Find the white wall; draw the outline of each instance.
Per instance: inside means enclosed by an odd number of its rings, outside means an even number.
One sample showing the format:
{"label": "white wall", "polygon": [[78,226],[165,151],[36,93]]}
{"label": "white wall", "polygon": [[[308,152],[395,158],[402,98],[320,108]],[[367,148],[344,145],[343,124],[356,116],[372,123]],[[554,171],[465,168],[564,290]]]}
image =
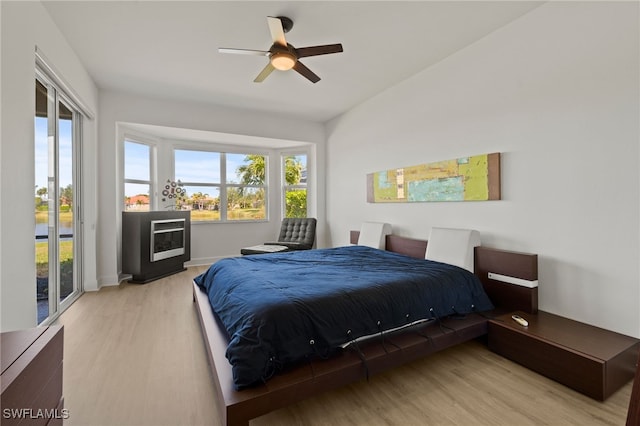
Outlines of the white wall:
{"label": "white wall", "polygon": [[[399,234],[426,239],[431,226],[461,226],[479,229],[486,245],[540,254],[540,308],[634,336],[640,336],[639,242],[640,238],[639,110],[638,3],[551,2],[327,124],[326,160],[322,125],[253,112],[170,102],[102,91],[99,104],[96,86],[39,2],[0,2],[1,52],[0,238],[0,327],[3,331],[36,325],[33,217],[29,213],[33,204],[33,129],[35,45],[39,47],[77,94],[101,119],[87,122],[84,129],[86,250],[85,288],[117,283],[119,273],[116,122],[134,122],[308,142],[316,145],[320,246],[347,244],[349,229],[357,229],[363,220],[383,220],[392,223]],[[385,169],[494,151],[503,152],[503,201],[467,203],[367,204],[365,200],[365,174]],[[238,248],[274,234],[273,224],[215,225],[198,226],[193,257],[203,259],[235,254]],[[325,192],[329,240],[323,242],[324,230]]]}
{"label": "white wall", "polygon": [[[2,98],[1,160],[0,227],[0,284],[1,330],[5,331],[36,326],[36,312],[35,259],[34,244],[34,144],[35,80],[35,55],[36,45],[78,96],[93,112],[97,112],[97,88],[74,53],[39,2],[0,2],[1,14],[1,84]],[[87,208],[85,212],[85,283],[90,287],[95,285],[95,179],[90,166],[83,178]],[[84,141],[85,155],[95,161],[95,121],[87,120],[84,124]]]}
{"label": "white wall", "polygon": [[[322,237],[324,226],[324,127],[320,124],[252,111],[198,104],[167,101],[108,91],[100,91],[100,120],[99,131],[100,143],[98,148],[99,166],[99,209],[101,213],[98,228],[98,281],[100,285],[113,285],[119,282],[121,270],[120,257],[120,221],[122,205],[120,195],[121,166],[118,161],[119,144],[117,127],[123,123],[131,123],[215,132],[234,136],[245,135],[253,139],[276,139],[311,144],[318,164],[314,190],[318,195],[318,203],[314,207],[318,222],[318,245],[324,244]],[[241,248],[274,239],[279,231],[280,217],[272,213],[270,223],[254,223],[236,224],[226,223],[192,224],[191,264],[204,264],[225,256],[238,255]],[[271,189],[272,197],[279,188],[275,187]],[[272,181],[277,168],[272,166]]]}
{"label": "white wall", "polygon": [[[327,220],[333,245],[347,244],[349,229],[358,229],[363,220],[390,221],[396,234],[427,239],[431,226],[468,227],[480,230],[484,245],[539,254],[541,309],[633,336],[640,336],[639,235],[640,177],[638,171],[639,149],[639,44],[638,3],[554,2],[544,5],[472,45],[330,122],[327,127]],[[366,173],[490,152],[502,152],[502,201],[486,202],[391,204],[366,204]]]}

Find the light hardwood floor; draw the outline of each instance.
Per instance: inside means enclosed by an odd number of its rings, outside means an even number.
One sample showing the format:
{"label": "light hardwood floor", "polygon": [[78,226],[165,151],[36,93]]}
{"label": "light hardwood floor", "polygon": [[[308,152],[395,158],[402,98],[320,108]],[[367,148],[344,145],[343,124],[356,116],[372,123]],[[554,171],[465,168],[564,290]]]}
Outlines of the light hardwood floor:
{"label": "light hardwood floor", "polygon": [[[86,293],[56,321],[65,326],[64,379],[65,406],[71,415],[64,425],[220,425],[213,398],[215,394],[191,291],[191,279],[207,268],[195,267],[181,273],[143,285],[127,284]],[[552,425],[624,425],[632,386],[631,382],[603,403],[593,400],[492,353],[480,342],[472,341],[391,371],[334,391],[323,394],[253,420],[251,425]]]}

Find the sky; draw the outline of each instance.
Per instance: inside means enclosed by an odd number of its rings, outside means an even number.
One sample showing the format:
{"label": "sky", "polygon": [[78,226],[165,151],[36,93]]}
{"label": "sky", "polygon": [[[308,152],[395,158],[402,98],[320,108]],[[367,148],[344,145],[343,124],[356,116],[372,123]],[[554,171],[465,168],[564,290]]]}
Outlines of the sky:
{"label": "sky", "polygon": [[[198,186],[198,184],[221,184],[221,154],[217,152],[182,150],[175,150],[174,166],[175,176],[159,177],[160,185],[160,199],[168,179],[176,179],[186,184],[184,187],[189,195],[197,192],[208,193],[210,197],[215,198],[219,196],[219,187]],[[151,146],[130,141],[125,141],[125,178],[146,181],[151,181],[150,158]],[[240,183],[240,177],[237,171],[240,166],[247,164],[245,160],[246,154],[226,153],[226,183]],[[126,183],[125,188],[125,196],[131,196],[148,193],[149,189],[147,184],[140,184]],[[296,156],[306,169],[306,156]]]}
{"label": "sky", "polygon": [[[221,153],[213,152],[189,150],[175,150],[174,166],[175,174],[175,179],[184,183],[199,184],[221,184]],[[150,169],[149,165],[150,149],[148,145],[125,141],[125,178],[150,181]],[[246,154],[226,153],[226,183],[240,183],[240,177],[237,171],[240,166],[247,164],[245,160]],[[218,188],[189,185],[184,185],[190,195],[195,192],[207,193],[213,197],[217,197],[219,193]],[[148,190],[146,185],[138,185],[128,184],[125,190],[126,196],[136,195],[140,193],[146,193]],[[160,178],[161,191],[167,179],[173,179],[173,177]]]}
{"label": "sky", "polygon": [[[47,187],[48,166],[47,119],[43,117],[36,117],[35,122],[35,185],[34,194],[38,188]],[[72,141],[71,137],[72,129],[72,120],[59,120],[59,187],[65,187],[72,183]]]}
{"label": "sky", "polygon": [[[177,150],[175,156],[175,176],[183,182],[219,184],[221,180],[220,163],[220,153],[184,150]],[[125,141],[125,175],[127,179],[150,180],[150,146],[143,144]],[[47,118],[35,117],[35,192],[39,188],[47,186],[48,165],[47,126]],[[60,158],[59,187],[65,187],[72,183],[72,120],[59,120],[60,145],[59,150]],[[246,154],[240,154],[226,153],[227,168],[226,179],[227,183],[240,183],[240,178],[237,172],[238,167],[245,164]],[[126,184],[125,195],[130,196],[148,192],[148,185],[140,184]],[[210,188],[210,191],[203,191],[201,187],[188,187],[189,193],[198,192],[207,192],[214,197],[218,196],[218,188]],[[298,160],[303,162],[303,168],[306,168],[306,156],[297,156]]]}

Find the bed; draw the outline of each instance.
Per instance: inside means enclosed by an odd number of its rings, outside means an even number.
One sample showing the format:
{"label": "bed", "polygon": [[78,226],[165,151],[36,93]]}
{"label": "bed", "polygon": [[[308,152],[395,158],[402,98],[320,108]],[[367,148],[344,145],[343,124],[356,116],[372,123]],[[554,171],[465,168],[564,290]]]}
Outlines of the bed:
{"label": "bed", "polygon": [[[319,347],[314,349],[318,356],[310,356],[306,353],[294,353],[290,359],[283,355],[287,364],[271,377],[271,371],[260,377],[260,384],[256,385],[256,377],[239,375],[244,369],[233,355],[253,351],[251,346],[240,346],[232,353],[233,367],[226,356],[233,343],[228,336],[229,319],[244,316],[234,311],[225,314],[225,306],[215,308],[221,315],[215,315],[208,296],[194,280],[194,295],[218,395],[218,406],[224,425],[247,425],[249,420],[316,394],[356,381],[443,349],[484,335],[487,331],[487,318],[495,314],[485,310],[492,308],[499,311],[518,310],[533,312],[537,309],[537,290],[488,279],[489,272],[530,280],[537,280],[537,256],[478,247],[475,250],[475,279],[491,300],[488,304],[480,297],[446,309],[451,300],[444,300],[437,310],[441,312],[436,315],[431,308],[426,309],[427,314],[421,316],[411,312],[412,318],[385,320],[395,330],[377,335],[376,330],[359,329],[347,338],[341,337],[347,344],[346,348],[329,350],[319,343],[327,340],[320,330],[310,340],[305,334],[306,344],[317,339]],[[390,254],[382,257],[384,263],[391,259],[410,264],[409,258],[424,259],[427,242],[389,235],[385,243]],[[315,250],[320,256],[331,257],[368,255],[372,249],[349,247],[339,249]],[[264,255],[254,259],[270,257],[282,265],[294,261],[298,257],[308,258],[309,254],[286,253],[275,255]],[[230,269],[250,269],[247,263],[257,261],[248,259]],[[259,274],[266,273],[267,265],[254,265]],[[354,274],[352,291],[359,291]],[[216,298],[226,297],[228,290],[224,289]],[[374,338],[355,340],[372,333]],[[259,336],[251,335],[249,340],[254,343]],[[401,319],[407,323],[401,328],[397,328]],[[357,232],[352,232],[351,239],[357,241]],[[283,288],[278,282],[276,294]],[[265,362],[261,354],[259,363]],[[228,263],[242,261],[232,259]],[[286,314],[294,314],[295,308]],[[330,299],[334,304],[339,299]],[[247,298],[246,294],[237,297]],[[270,352],[263,356],[274,355]]]}

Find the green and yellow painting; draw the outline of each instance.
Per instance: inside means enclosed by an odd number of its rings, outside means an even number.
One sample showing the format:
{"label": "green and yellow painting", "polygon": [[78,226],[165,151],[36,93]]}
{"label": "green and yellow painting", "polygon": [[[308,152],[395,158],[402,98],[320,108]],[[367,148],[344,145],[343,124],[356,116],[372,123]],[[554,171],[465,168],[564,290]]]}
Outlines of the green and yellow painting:
{"label": "green and yellow painting", "polygon": [[500,200],[500,153],[491,153],[395,169],[377,172],[367,175],[367,201],[376,203],[395,202],[471,201]]}

